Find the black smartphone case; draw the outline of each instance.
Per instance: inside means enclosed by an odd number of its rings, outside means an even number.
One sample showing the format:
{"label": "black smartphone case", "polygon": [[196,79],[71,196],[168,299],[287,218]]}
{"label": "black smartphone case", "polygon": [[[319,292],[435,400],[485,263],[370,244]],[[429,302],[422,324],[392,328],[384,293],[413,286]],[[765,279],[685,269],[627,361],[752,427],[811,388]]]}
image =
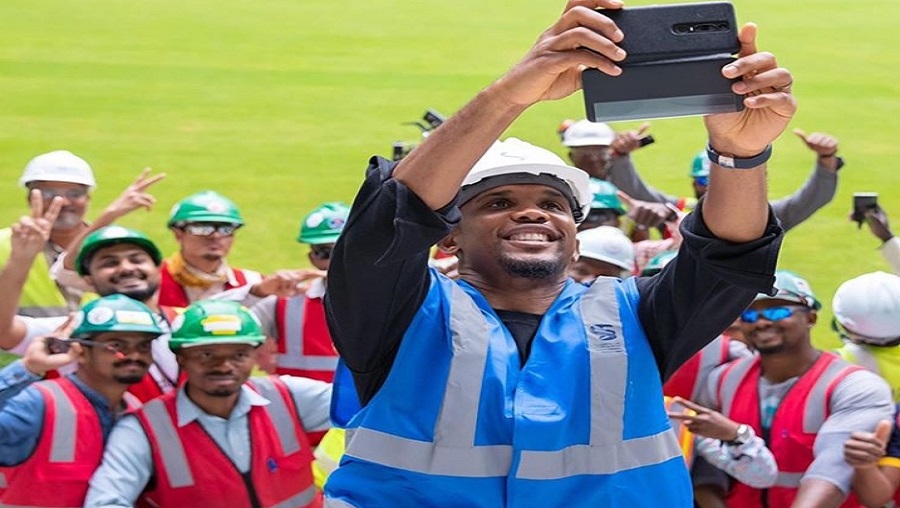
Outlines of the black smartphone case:
{"label": "black smartphone case", "polygon": [[624,68],[621,76],[613,77],[594,69],[585,70],[582,75],[587,117],[592,122],[603,122],[675,117],[733,112],[743,110],[743,97],[733,93],[731,89],[733,81],[722,76],[720,69],[735,59],[729,55],[718,55],[709,57],[639,64]]}
{"label": "black smartphone case", "polygon": [[740,49],[733,5],[727,2],[703,2],[701,3],[661,5],[631,7],[615,10],[601,10],[600,12],[615,22],[624,35],[623,41],[618,44],[629,54],[619,66],[627,66],[644,62],[677,59],[718,54],[734,54]]}

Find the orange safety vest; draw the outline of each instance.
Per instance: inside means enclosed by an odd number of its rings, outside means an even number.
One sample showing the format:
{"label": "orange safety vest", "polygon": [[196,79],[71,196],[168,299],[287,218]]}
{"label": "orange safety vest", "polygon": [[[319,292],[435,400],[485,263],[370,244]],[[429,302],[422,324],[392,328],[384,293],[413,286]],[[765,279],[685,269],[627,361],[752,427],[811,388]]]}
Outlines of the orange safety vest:
{"label": "orange safety vest", "polygon": [[701,387],[705,386],[705,381],[714,368],[729,361],[729,346],[731,338],[721,334],[709,344],[693,356],[673,373],[663,386],[664,395],[671,397],[679,396],[687,400],[696,401]]}
{"label": "orange safety vest", "polygon": [[[0,467],[0,507],[80,507],[84,505],[89,480],[101,462],[104,445],[100,421],[95,408],[77,386],[66,377],[38,382],[34,385],[40,392],[44,401],[43,427],[35,450],[27,460],[17,466]],[[139,403],[131,397],[124,397],[129,409],[135,409]]]}
{"label": "orange safety vest", "polygon": [[289,298],[278,298],[276,305],[276,322],[278,333],[277,347],[278,355],[276,373],[306,377],[332,383],[338,359],[338,354],[335,348],[327,325],[324,306],[322,298],[309,298],[304,296]]}
{"label": "orange safety vest", "polygon": [[[768,434],[763,433],[760,417],[759,383],[761,368],[759,357],[742,358],[729,364],[721,376],[717,390],[717,398],[723,414],[735,421],[749,424],[758,435],[762,436],[775,457],[778,468],[778,477],[774,486],[767,489],[755,489],[739,482],[735,483],[728,496],[728,507],[733,508],[789,508],[795,498],[803,475],[814,459],[813,447],[818,431],[830,414],[830,400],[835,387],[850,374],[863,368],[847,363],[831,352],[822,352],[813,366],[798,379],[781,401],[773,417]],[[852,494],[843,504],[841,508],[862,507]]]}
{"label": "orange safety vest", "polygon": [[249,432],[252,458],[249,472],[242,474],[196,420],[179,428],[176,407],[176,390],[150,402],[135,413],[144,429],[151,446],[155,473],[155,486],[144,495],[151,506],[170,507],[208,507],[219,506],[232,508],[257,507],[291,507],[318,508],[322,506],[322,498],[313,483],[311,466],[313,455],[292,397],[286,385],[275,376],[249,380],[251,387],[271,402],[266,406],[252,406],[249,415]]}
{"label": "orange safety vest", "polygon": [[[166,261],[163,261],[160,267],[159,305],[163,306],[178,307],[186,307],[191,303],[184,288],[174,279],[168,269]],[[224,290],[228,290],[247,285],[247,278],[242,270],[231,268],[237,284],[233,285],[226,281]]]}

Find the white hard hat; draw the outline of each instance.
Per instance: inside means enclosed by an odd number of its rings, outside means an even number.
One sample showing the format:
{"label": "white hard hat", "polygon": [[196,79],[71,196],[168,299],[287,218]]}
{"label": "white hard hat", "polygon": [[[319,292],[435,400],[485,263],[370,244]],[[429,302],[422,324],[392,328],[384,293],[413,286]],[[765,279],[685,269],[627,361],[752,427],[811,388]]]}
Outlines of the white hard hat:
{"label": "white hard hat", "polygon": [[68,151],[58,150],[39,155],[31,160],[26,166],[18,184],[24,187],[31,182],[38,181],[64,182],[85,185],[91,188],[97,187],[94,176],[90,165],[83,159]]}
{"label": "white hard hat", "polygon": [[569,166],[557,155],[547,150],[515,138],[509,138],[504,141],[495,142],[475,164],[463,181],[460,193],[460,206],[484,191],[504,185],[519,184],[538,184],[550,186],[558,190],[568,197],[572,208],[575,221],[580,223],[588,214],[593,195],[590,188],[588,174],[580,169]]}
{"label": "white hard hat", "polygon": [[835,318],[846,330],[868,339],[875,339],[867,342],[877,343],[881,339],[888,343],[900,337],[900,277],[880,271],[862,275],[844,282],[837,290],[833,298],[832,307]]}
{"label": "white hard hat", "polygon": [[580,120],[575,122],[566,129],[563,134],[563,145],[569,147],[594,146],[609,146],[613,141],[615,137],[615,131],[605,123],[593,122],[586,120]]}
{"label": "white hard hat", "polygon": [[618,228],[610,226],[601,226],[583,231],[576,234],[579,241],[579,251],[580,257],[593,259],[610,263],[630,272],[634,269],[635,251],[632,241]]}

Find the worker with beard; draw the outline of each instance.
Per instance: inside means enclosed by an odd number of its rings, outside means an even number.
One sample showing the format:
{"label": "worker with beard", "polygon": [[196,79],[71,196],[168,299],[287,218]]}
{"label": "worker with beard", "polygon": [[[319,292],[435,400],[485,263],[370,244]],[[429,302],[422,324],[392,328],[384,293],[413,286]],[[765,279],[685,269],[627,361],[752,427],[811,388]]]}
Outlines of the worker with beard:
{"label": "worker with beard", "polygon": [[[18,311],[21,315],[38,317],[51,316],[64,316],[80,307],[83,291],[56,284],[49,275],[49,268],[72,241],[89,227],[84,220],[90,199],[90,191],[97,187],[91,167],[85,160],[68,151],[59,150],[37,156],[27,164],[18,183],[28,190],[26,197],[33,209],[38,196],[44,213],[50,207],[54,199],[60,201],[60,209],[52,224],[48,237],[27,273],[27,278],[18,301]],[[11,262],[11,237],[13,233],[10,228],[0,229],[0,266]]]}
{"label": "worker with beard", "polygon": [[[155,315],[147,306],[123,295],[113,295],[93,300],[54,335],[32,342],[23,358],[0,371],[0,507],[70,507],[83,505],[90,477],[101,461],[104,446],[113,426],[126,410],[136,408],[140,403],[125,390],[143,378],[152,360],[151,347],[154,340],[163,333],[156,323]],[[49,380],[41,380],[47,372],[73,361],[78,363],[77,373]]]}
{"label": "worker with beard", "polygon": [[[850,494],[853,469],[844,459],[843,446],[855,430],[873,431],[880,420],[892,418],[893,408],[890,388],[884,380],[863,368],[849,364],[834,353],[818,350],[812,345],[810,331],[816,323],[820,305],[807,281],[796,274],[781,269],[776,274],[776,295],[760,294],[740,318],[742,331],[747,343],[760,354],[722,365],[710,375],[701,404],[719,411],[732,420],[745,423],[757,435],[762,437],[776,458],[779,474],[775,485],[767,489],[755,489],[739,482],[733,482],[728,493],[728,506],[736,508],[855,507],[861,504]],[[741,431],[736,431],[732,439],[741,440]]]}
{"label": "worker with beard", "polygon": [[140,497],[150,506],[177,507],[285,507],[321,507],[321,495],[313,484],[311,465],[313,454],[305,434],[327,430],[332,385],[308,378],[287,376],[250,377],[259,346],[266,340],[254,315],[235,301],[203,300],[190,305],[174,324],[169,344],[186,376],[186,382],[179,389],[149,403],[115,426],[101,465],[93,476],[85,507],[132,507]]}
{"label": "worker with beard", "polygon": [[[329,507],[403,506],[436,507],[564,506],[569,507],[692,507],[693,501],[684,459],[663,408],[662,380],[722,331],[762,291],[771,291],[781,231],[766,202],[766,161],[774,141],[791,119],[797,104],[790,92],[791,76],[770,53],[756,52],[756,25],[743,26],[739,59],[722,69],[736,93],[745,94],[743,112],[704,117],[713,164],[709,194],[684,221],[682,253],[656,277],[620,280],[603,276],[587,287],[566,276],[578,253],[577,226],[589,212],[592,197],[586,173],[547,150],[516,139],[496,140],[533,104],[574,94],[585,66],[616,76],[626,52],[616,45],[626,37],[603,12],[623,7],[617,0],[573,1],[517,65],[482,91],[398,164],[374,156],[333,254],[325,297],[328,323],[337,347],[352,373],[362,407],[349,423],[346,453],[324,487]],[[429,251],[434,244],[459,258],[459,280],[452,280],[427,267]]]}

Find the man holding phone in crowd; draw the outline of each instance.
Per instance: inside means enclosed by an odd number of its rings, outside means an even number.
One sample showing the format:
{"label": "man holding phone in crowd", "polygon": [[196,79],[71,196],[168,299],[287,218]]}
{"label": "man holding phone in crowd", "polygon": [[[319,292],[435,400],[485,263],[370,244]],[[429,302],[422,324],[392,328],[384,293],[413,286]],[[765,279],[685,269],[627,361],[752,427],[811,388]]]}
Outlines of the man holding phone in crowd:
{"label": "man holding phone in crowd", "polygon": [[[83,505],[90,477],[101,462],[104,446],[114,424],[126,410],[135,408],[140,404],[133,396],[125,395],[128,387],[142,380],[152,362],[152,343],[162,332],[152,311],[145,305],[123,295],[111,295],[90,302],[52,337],[44,337],[31,343],[22,359],[0,371],[0,506],[70,507]],[[41,382],[45,373],[75,361],[79,368],[74,374]]]}
{"label": "man holding phone in crowd", "polygon": [[[565,271],[577,255],[576,226],[591,205],[587,176],[547,151],[515,139],[494,143],[521,113],[538,102],[566,97],[579,89],[581,71],[590,66],[615,77],[625,53],[617,45],[625,36],[598,8],[621,9],[619,0],[573,1],[520,62],[472,100],[398,164],[375,158],[331,259],[326,307],[335,343],[353,374],[363,407],[349,425],[347,451],[325,488],[328,506],[523,506],[692,507],[691,484],[663,408],[660,378],[646,375],[656,369],[664,378],[728,326],[758,291],[770,292],[781,232],[766,203],[765,164],[772,142],[783,131],[796,109],[789,71],[779,68],[772,54],[756,52],[754,24],[741,28],[739,59],[721,70],[744,100],[745,111],[705,117],[713,165],[709,193],[684,223],[683,253],[656,277],[625,281],[603,278],[588,288],[568,279]],[[459,257],[460,281],[452,281],[426,268],[429,250],[434,243]]]}

